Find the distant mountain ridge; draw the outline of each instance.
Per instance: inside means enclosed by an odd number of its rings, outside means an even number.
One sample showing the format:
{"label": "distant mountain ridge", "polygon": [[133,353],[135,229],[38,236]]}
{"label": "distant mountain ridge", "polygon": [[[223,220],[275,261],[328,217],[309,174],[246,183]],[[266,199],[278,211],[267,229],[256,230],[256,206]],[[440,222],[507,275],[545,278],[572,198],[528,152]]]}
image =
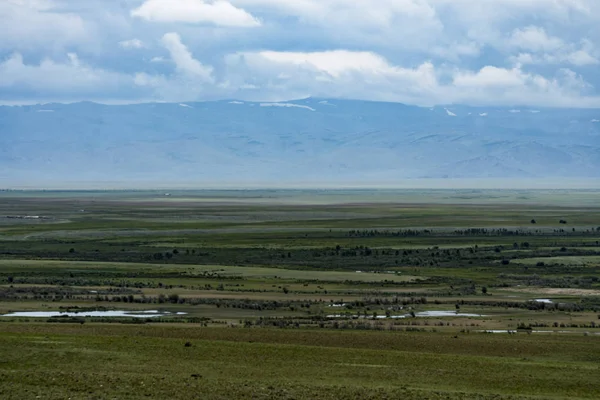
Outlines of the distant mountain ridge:
{"label": "distant mountain ridge", "polygon": [[104,180],[134,182],[139,179],[161,181],[221,181],[225,182],[258,181],[274,183],[340,181],[366,182],[429,178],[600,178],[600,109],[562,109],[452,106],[420,107],[394,103],[309,98],[284,102],[244,102],[236,100],[208,102],[158,103],[127,105],[105,105],[93,103],[56,104],[0,107],[0,180],[27,181]]}

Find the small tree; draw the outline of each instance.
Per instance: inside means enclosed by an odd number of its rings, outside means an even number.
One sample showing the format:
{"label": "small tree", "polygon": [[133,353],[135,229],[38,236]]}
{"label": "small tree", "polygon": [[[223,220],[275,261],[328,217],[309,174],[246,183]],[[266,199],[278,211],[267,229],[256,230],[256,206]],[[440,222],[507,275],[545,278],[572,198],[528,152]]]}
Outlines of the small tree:
{"label": "small tree", "polygon": [[531,219],[531,224],[536,224],[536,220],[535,219]]}
{"label": "small tree", "polygon": [[488,289],[487,288],[486,286],[483,286],[481,290],[483,295],[487,294]]}

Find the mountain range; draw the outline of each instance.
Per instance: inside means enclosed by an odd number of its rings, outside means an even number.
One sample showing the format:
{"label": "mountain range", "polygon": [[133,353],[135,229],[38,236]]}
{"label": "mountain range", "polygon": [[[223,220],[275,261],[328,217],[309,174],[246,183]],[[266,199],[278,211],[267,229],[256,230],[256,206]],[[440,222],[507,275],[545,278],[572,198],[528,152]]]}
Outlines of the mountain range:
{"label": "mountain range", "polygon": [[245,102],[233,100],[208,102],[158,103],[123,105],[107,105],[89,102],[0,107],[0,181],[13,183],[70,181],[167,182],[268,182],[273,183],[310,182],[362,182],[433,178],[506,178],[510,179],[565,178],[600,178],[600,109],[568,109],[450,106],[420,107],[394,103],[309,98],[284,102]]}

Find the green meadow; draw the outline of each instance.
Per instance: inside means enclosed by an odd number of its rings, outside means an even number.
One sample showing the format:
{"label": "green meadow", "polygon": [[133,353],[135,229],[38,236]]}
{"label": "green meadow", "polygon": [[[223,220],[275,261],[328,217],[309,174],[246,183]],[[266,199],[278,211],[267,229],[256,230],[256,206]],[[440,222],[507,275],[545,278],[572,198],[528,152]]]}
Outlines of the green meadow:
{"label": "green meadow", "polygon": [[0,399],[93,399],[190,398],[215,399],[591,399],[599,397],[600,355],[600,191],[453,190],[210,190],[200,191],[29,192],[21,191],[0,192]]}

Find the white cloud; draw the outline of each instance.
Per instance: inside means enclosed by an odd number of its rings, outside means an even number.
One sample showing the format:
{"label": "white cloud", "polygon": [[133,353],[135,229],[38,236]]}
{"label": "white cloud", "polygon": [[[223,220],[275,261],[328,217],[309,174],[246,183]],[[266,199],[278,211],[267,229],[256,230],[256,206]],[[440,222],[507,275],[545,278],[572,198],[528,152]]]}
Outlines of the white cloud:
{"label": "white cloud", "polygon": [[350,20],[357,22],[361,25],[367,25],[388,26],[392,24],[400,17],[408,19],[431,20],[436,19],[436,10],[431,1],[417,0],[380,0],[375,4],[370,0],[355,0],[351,2],[344,0],[230,0],[233,4],[245,7],[278,12],[285,15],[292,15],[302,18],[305,22],[316,23],[323,23],[328,21],[331,23],[346,22]]}
{"label": "white cloud", "polygon": [[[237,88],[249,85],[258,89],[253,91],[254,99],[277,101],[308,96],[327,97],[363,98],[382,100],[399,101],[411,103],[428,101],[436,90],[437,80],[432,63],[426,62],[415,68],[404,68],[392,65],[384,58],[374,53],[356,52],[345,50],[338,51],[297,53],[277,52],[238,53],[226,56],[226,75],[230,88]],[[232,97],[242,97],[245,93],[234,93]]]}
{"label": "white cloud", "polygon": [[284,34],[288,24],[295,24],[305,30],[307,34],[320,40],[327,40],[334,37],[337,46],[346,47],[357,45],[384,46],[393,48],[412,49],[429,51],[430,47],[445,42],[443,34],[444,27],[431,0],[322,0],[230,0],[232,4],[242,7],[252,12],[284,18],[286,22],[281,27]]}
{"label": "white cloud", "polygon": [[258,89],[254,96],[272,96],[280,99],[309,96],[353,98],[402,102],[425,105],[438,104],[511,104],[556,106],[600,106],[600,98],[589,95],[590,86],[572,70],[562,69],[552,78],[524,71],[520,67],[510,68],[486,66],[478,70],[436,68],[430,63],[424,63],[415,68],[406,68],[394,65],[384,58],[374,53],[343,51],[305,53],[265,52],[235,54],[226,57],[228,86],[236,94],[245,95],[232,89],[250,83]]}
{"label": "white cloud", "polygon": [[42,60],[39,64],[27,64],[20,53],[15,53],[7,59],[0,63],[0,87],[4,93],[11,91],[16,93],[34,91],[40,98],[52,100],[60,99],[72,101],[90,99],[106,99],[124,96],[123,89],[131,87],[133,82],[129,76],[119,73],[91,67],[81,61],[76,53],[69,53],[66,61],[58,62],[47,58]]}
{"label": "white cloud", "polygon": [[453,82],[456,87],[461,88],[498,88],[517,87],[523,85],[525,77],[521,70],[516,68],[511,69],[507,69],[491,66],[487,66],[476,72],[468,71],[460,71],[455,74]]}
{"label": "white cloud", "polygon": [[131,11],[132,16],[155,22],[175,22],[198,23],[208,23],[220,26],[231,27],[256,27],[261,25],[257,19],[243,9],[233,6],[230,2],[222,0],[211,1],[199,0],[146,0],[141,6]]}
{"label": "white cloud", "polygon": [[570,63],[576,66],[594,65],[599,63],[599,60],[584,50],[578,50],[571,53],[566,56],[566,60]]}
{"label": "white cloud", "polygon": [[432,54],[436,55],[442,58],[448,59],[454,61],[458,61],[461,57],[465,56],[470,57],[474,57],[478,56],[481,52],[481,45],[473,41],[462,43],[457,43],[447,44],[444,46],[436,46],[432,48]]}
{"label": "white cloud", "polygon": [[133,39],[121,41],[119,42],[119,46],[125,49],[140,49],[145,47],[144,43],[139,39],[135,38],[133,38]]}
{"label": "white cloud", "polygon": [[595,65],[600,63],[598,59],[584,50],[577,50],[577,51],[561,53],[536,55],[529,53],[521,53],[516,56],[510,57],[510,60],[517,65],[553,64],[571,64],[578,67],[590,65]]}
{"label": "white cloud", "polygon": [[542,28],[534,26],[529,26],[523,29],[518,29],[514,30],[508,41],[508,45],[521,51],[518,55],[514,55],[510,57],[511,61],[518,65],[547,64],[571,64],[577,66],[581,66],[598,64],[599,60],[591,53],[595,53],[595,47],[593,43],[587,39],[583,39],[580,45],[573,43],[569,43],[559,38],[547,35],[546,31]]}
{"label": "white cloud", "polygon": [[[171,32],[164,35],[161,40],[162,45],[168,50],[171,60],[175,66],[175,72],[169,75],[155,75],[144,72],[137,72],[133,79],[136,86],[152,90],[156,100],[179,102],[201,100],[208,95],[220,91],[213,75],[214,70],[212,66],[205,65],[195,58],[184,43],[178,33]],[[154,57],[153,62],[162,62],[166,59]]]}
{"label": "white cloud", "polygon": [[566,44],[560,39],[556,37],[548,36],[545,30],[542,28],[534,26],[529,26],[522,29],[515,29],[512,34],[509,40],[510,45],[519,49],[527,50],[535,52],[550,52],[558,50]]}
{"label": "white cloud", "polygon": [[296,65],[296,66],[315,70],[326,73],[331,76],[337,78],[342,74],[351,71],[378,73],[388,73],[392,68],[385,59],[378,55],[370,52],[355,52],[344,50],[336,50],[332,51],[306,53],[298,52],[286,52],[264,51],[259,53],[264,59],[278,63]]}
{"label": "white cloud", "polygon": [[[600,76],[597,68],[584,67],[600,64],[600,2],[595,0],[494,0],[493,7],[486,1],[462,0],[124,0],[117,2],[98,0],[0,0],[0,65],[8,75],[0,77],[6,89],[0,95],[9,101],[12,92],[33,97],[72,90],[78,96],[85,87],[91,98],[99,98],[92,92],[105,93],[102,81],[111,92],[129,92],[130,96],[141,98],[151,92],[156,100],[183,101],[240,97],[260,103],[310,96],[372,99],[421,104],[512,104],[573,106],[598,104],[595,94],[600,92],[586,82],[597,83]],[[166,52],[152,52],[157,36]],[[119,48],[137,50],[125,55]],[[56,83],[50,82],[42,73],[52,76]],[[238,27],[256,27],[250,31]]]}
{"label": "white cloud", "polygon": [[286,25],[291,21],[289,17],[296,17],[301,26],[310,27],[310,34],[325,39],[334,37],[338,46],[347,47],[359,43],[363,45],[383,45],[389,49],[407,49],[454,60],[462,56],[470,57],[477,54],[485,45],[500,48],[507,48],[506,32],[513,32],[514,40],[527,47],[534,46],[552,47],[559,45],[562,39],[548,34],[541,28],[531,26],[532,21],[541,21],[557,28],[583,20],[600,22],[600,8],[595,0],[494,0],[493,5],[486,1],[462,0],[294,0],[230,0],[232,4],[243,7],[252,12],[260,12],[270,16],[277,15],[286,18]]}
{"label": "white cloud", "polygon": [[72,12],[65,12],[59,9],[59,3],[52,0],[1,0],[0,5],[0,38],[0,50],[5,49],[13,51],[20,51],[43,48],[61,48],[83,43],[91,39],[85,23],[82,17]]}
{"label": "white cloud", "polygon": [[523,71],[518,67],[509,69],[487,66],[478,71],[457,71],[454,76],[453,84],[442,89],[449,92],[456,103],[482,104],[501,104],[508,105],[512,104],[566,107],[600,107],[600,97],[590,95],[590,85],[579,75],[570,69],[562,68],[553,78],[547,78],[541,75]]}
{"label": "white cloud", "polygon": [[213,69],[212,67],[203,65],[202,63],[194,58],[188,49],[181,41],[180,36],[176,33],[166,33],[162,39],[162,43],[169,52],[173,61],[175,64],[178,71],[185,74],[192,75],[203,81],[209,82],[213,82],[213,76],[212,78]]}

